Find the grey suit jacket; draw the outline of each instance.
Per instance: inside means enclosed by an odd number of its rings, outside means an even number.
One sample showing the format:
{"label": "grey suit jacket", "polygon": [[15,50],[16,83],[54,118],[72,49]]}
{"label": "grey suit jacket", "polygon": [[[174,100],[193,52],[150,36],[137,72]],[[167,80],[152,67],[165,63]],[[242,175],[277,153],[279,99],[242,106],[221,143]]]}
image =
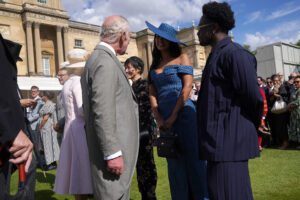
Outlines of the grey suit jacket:
{"label": "grey suit jacket", "polygon": [[[125,72],[123,67],[115,55],[106,47],[98,45],[88,59],[84,70],[81,77],[81,81],[83,97],[83,103],[86,125],[87,141],[89,150],[90,162],[94,193],[94,198],[98,200],[110,200],[129,199],[130,187],[132,178],[136,164],[138,153],[139,140],[138,113],[138,106],[133,92],[130,86]],[[103,159],[115,153],[121,149],[124,162],[124,173],[120,176],[113,175],[107,171],[107,162]]]}
{"label": "grey suit jacket", "polygon": [[60,147],[62,142],[63,137],[65,121],[65,112],[62,101],[62,91],[60,91],[57,96],[56,107],[56,111],[57,121],[56,126],[61,130],[57,132],[57,140]]}
{"label": "grey suit jacket", "polygon": [[61,91],[60,91],[57,96],[56,107],[57,120],[57,124],[58,128],[63,130],[64,129],[65,119],[65,113],[61,97]]}
{"label": "grey suit jacket", "polygon": [[27,119],[29,120],[30,124],[32,130],[37,131],[38,127],[38,124],[39,114],[40,116],[39,112],[42,107],[43,107],[44,103],[41,99],[41,97],[38,97],[37,100],[37,104],[34,109],[30,110],[31,111],[27,113]]}

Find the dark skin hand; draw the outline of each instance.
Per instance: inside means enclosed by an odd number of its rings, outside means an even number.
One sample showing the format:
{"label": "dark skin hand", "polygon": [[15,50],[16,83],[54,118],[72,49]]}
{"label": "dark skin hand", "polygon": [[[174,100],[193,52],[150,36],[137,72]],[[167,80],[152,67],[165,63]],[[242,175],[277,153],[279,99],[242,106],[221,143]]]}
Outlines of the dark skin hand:
{"label": "dark skin hand", "polygon": [[57,124],[53,124],[53,127],[55,131],[60,133],[64,131],[63,130],[59,128],[58,128]]}
{"label": "dark skin hand", "polygon": [[39,133],[47,121],[50,116],[51,115],[47,114],[45,116],[44,114],[42,121],[39,126],[38,131]]}
{"label": "dark skin hand", "polygon": [[192,88],[192,85],[193,79],[192,75],[184,74],[186,75],[182,75],[182,77],[184,85],[182,89],[181,93],[177,101],[177,103],[170,117],[165,121],[163,125],[163,129],[168,130],[170,130],[172,126],[176,120],[179,112],[182,108],[187,100],[188,100],[190,92]]}

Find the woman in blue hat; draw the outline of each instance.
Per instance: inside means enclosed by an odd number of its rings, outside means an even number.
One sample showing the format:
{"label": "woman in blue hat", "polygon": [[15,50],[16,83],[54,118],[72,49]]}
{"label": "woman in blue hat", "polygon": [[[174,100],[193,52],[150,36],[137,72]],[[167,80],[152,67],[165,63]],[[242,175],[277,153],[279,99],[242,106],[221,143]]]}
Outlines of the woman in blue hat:
{"label": "woman in blue hat", "polygon": [[193,199],[198,200],[207,199],[206,172],[206,162],[198,159],[198,146],[196,116],[196,110],[193,103],[188,97],[192,88],[193,78],[193,69],[187,55],[182,53],[179,44],[186,45],[176,39],[177,31],[170,25],[163,23],[158,28],[146,22],[149,29],[155,33],[154,44],[154,48],[152,53],[153,61],[150,68],[149,77],[150,103],[159,129],[163,131],[170,131],[176,133],[178,136],[180,152],[180,156],[176,158],[167,158],[168,166],[168,173],[172,199],[175,200],[188,200]]}

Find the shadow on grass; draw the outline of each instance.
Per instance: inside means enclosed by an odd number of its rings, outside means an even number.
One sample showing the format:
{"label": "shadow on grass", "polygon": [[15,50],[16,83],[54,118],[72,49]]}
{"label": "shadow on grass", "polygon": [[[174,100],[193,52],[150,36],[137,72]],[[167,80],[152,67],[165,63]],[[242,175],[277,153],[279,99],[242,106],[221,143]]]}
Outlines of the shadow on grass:
{"label": "shadow on grass", "polygon": [[52,173],[45,172],[46,178],[43,173],[44,172],[38,172],[37,170],[36,176],[36,180],[41,183],[49,183],[51,186],[52,189],[54,186],[55,179],[55,175],[51,174]]}
{"label": "shadow on grass", "polygon": [[53,196],[55,193],[51,190],[38,190],[40,191],[36,191],[35,194],[35,199],[51,200],[55,200],[58,199],[53,197]]}

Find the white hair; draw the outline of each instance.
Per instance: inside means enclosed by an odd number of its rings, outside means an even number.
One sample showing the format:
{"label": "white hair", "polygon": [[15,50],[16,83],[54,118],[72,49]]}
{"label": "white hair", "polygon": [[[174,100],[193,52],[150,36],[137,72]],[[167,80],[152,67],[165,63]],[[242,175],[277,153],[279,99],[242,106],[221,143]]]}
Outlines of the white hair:
{"label": "white hair", "polygon": [[102,28],[101,33],[100,35],[102,40],[107,42],[112,43],[110,44],[116,43],[120,36],[120,33],[125,32],[128,39],[129,35],[129,24],[127,19],[121,16],[119,16],[119,18],[111,23],[103,25]]}

